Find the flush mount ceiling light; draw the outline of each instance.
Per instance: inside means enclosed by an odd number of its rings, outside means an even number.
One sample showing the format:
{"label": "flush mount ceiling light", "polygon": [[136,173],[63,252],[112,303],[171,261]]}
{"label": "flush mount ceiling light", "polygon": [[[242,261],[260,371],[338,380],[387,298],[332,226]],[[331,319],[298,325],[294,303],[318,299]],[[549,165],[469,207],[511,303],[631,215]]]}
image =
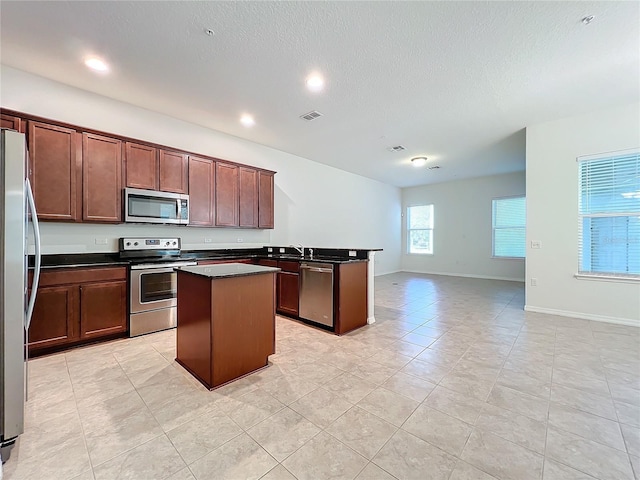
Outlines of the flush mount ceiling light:
{"label": "flush mount ceiling light", "polygon": [[582,18],[582,20],[581,20],[584,25],[588,25],[594,20],[594,16],[593,15],[589,15]]}
{"label": "flush mount ceiling light", "polygon": [[412,165],[415,167],[421,167],[425,165],[427,161],[427,157],[415,157],[411,159]]}
{"label": "flush mount ceiling light", "polygon": [[84,62],[87,67],[97,72],[104,73],[108,71],[109,67],[106,62],[105,62],[99,58],[95,57],[87,57]]}
{"label": "flush mount ceiling light", "polygon": [[255,121],[253,117],[253,116],[247,114],[243,114],[240,119],[241,124],[245,126],[246,127],[251,127],[255,125]]}
{"label": "flush mount ceiling light", "polygon": [[315,93],[322,91],[324,87],[324,81],[323,77],[318,74],[311,74],[306,80],[306,85],[308,90]]}

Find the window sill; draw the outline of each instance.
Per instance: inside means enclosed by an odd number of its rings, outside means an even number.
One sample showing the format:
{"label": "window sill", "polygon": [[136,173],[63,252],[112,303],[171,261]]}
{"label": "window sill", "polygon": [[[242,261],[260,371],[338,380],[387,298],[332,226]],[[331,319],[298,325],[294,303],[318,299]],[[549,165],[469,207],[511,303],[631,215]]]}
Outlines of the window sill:
{"label": "window sill", "polygon": [[497,256],[491,256],[492,259],[503,260],[525,260],[525,257],[515,257]]}
{"label": "window sill", "polygon": [[598,281],[612,282],[623,283],[630,283],[634,284],[636,283],[640,283],[640,277],[631,277],[608,275],[586,274],[575,274],[574,277],[579,280]]}
{"label": "window sill", "polygon": [[424,256],[432,256],[435,254],[431,253],[417,253],[407,252],[406,255]]}

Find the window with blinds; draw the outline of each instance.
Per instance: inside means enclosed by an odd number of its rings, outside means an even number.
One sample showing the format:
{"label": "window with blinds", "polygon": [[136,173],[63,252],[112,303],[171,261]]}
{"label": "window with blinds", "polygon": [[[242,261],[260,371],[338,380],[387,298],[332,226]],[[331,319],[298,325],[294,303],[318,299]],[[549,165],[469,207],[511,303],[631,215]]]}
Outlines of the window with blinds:
{"label": "window with blinds", "polygon": [[579,274],[584,274],[640,278],[640,150],[634,150],[603,155],[578,158],[579,174]]}
{"label": "window with blinds", "polygon": [[434,205],[423,205],[419,206],[411,206],[407,208],[408,246],[408,253],[413,254],[433,254],[433,229],[434,209]]}
{"label": "window with blinds", "polygon": [[493,257],[508,258],[525,258],[526,234],[526,203],[524,195],[518,197],[498,198],[492,200]]}

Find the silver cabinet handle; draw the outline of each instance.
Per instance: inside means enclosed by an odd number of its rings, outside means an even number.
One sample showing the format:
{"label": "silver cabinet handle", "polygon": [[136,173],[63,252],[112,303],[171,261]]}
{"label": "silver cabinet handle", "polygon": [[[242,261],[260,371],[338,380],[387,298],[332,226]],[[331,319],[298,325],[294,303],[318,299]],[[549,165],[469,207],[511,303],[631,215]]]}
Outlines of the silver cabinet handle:
{"label": "silver cabinet handle", "polygon": [[302,266],[300,268],[311,271],[315,272],[324,273],[333,273],[333,270],[331,269],[318,268],[314,267]]}

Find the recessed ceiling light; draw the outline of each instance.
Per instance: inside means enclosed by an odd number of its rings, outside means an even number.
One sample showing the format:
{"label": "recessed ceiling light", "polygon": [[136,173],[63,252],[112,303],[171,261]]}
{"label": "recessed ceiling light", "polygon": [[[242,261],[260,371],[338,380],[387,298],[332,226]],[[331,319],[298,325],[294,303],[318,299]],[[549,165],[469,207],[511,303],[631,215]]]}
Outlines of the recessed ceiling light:
{"label": "recessed ceiling light", "polygon": [[86,66],[95,71],[100,72],[106,72],[110,69],[106,62],[96,57],[90,57],[86,58],[84,62]]}
{"label": "recessed ceiling light", "polygon": [[240,121],[245,127],[251,127],[255,125],[255,121],[252,115],[245,114],[241,116]]}
{"label": "recessed ceiling light", "polygon": [[313,74],[308,77],[306,81],[306,85],[309,90],[313,92],[319,92],[323,90],[324,86],[324,79],[318,74]]}
{"label": "recessed ceiling light", "polygon": [[421,167],[425,165],[427,161],[427,157],[415,157],[411,159],[412,165],[415,167]]}

